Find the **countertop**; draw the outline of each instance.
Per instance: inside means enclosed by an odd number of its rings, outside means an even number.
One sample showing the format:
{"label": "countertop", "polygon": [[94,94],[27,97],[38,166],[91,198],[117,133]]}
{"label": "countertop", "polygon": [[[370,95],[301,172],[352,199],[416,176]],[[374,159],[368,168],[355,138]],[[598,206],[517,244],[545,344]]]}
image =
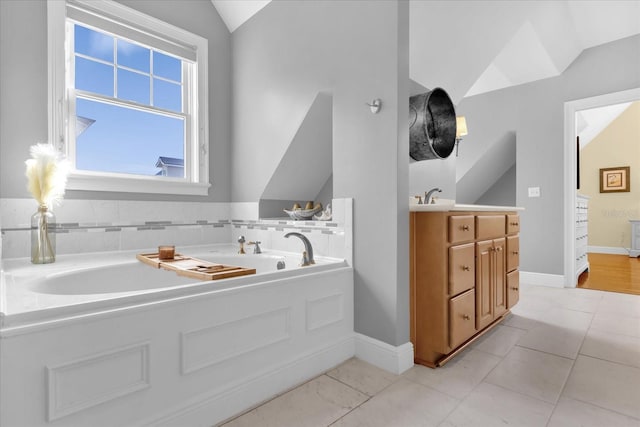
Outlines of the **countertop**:
{"label": "countertop", "polygon": [[505,206],[479,205],[469,204],[443,203],[437,203],[435,204],[410,204],[410,212],[438,212],[461,211],[485,212],[500,211],[524,211],[523,207]]}

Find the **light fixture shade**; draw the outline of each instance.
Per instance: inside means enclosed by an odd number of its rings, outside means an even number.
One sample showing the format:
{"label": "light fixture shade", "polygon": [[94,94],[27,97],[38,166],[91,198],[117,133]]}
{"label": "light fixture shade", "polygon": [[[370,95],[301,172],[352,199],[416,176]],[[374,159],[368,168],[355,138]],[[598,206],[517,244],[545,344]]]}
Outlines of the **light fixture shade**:
{"label": "light fixture shade", "polygon": [[462,136],[464,136],[468,134],[467,126],[465,117],[463,116],[457,116],[456,119],[456,137],[458,138]]}

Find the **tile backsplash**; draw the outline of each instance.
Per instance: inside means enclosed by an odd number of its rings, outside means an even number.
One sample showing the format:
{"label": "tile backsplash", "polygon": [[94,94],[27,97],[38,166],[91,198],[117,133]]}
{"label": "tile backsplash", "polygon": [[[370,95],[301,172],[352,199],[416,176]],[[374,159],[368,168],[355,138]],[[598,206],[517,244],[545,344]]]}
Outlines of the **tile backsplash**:
{"label": "tile backsplash", "polygon": [[[302,231],[312,242],[315,254],[343,258],[351,262],[351,199],[335,199],[333,203],[334,221],[258,220],[258,203],[229,203],[87,200],[65,200],[53,210],[57,224],[57,254],[65,254],[139,249],[148,251],[160,244],[173,244],[177,246],[185,246],[218,243],[235,243],[239,235],[244,235],[247,241],[260,241],[263,248],[293,251],[301,251],[301,242],[297,239],[286,239],[283,235],[290,231]],[[32,199],[0,199],[0,213],[2,234],[0,258],[29,257],[30,245],[30,217],[38,207]]]}

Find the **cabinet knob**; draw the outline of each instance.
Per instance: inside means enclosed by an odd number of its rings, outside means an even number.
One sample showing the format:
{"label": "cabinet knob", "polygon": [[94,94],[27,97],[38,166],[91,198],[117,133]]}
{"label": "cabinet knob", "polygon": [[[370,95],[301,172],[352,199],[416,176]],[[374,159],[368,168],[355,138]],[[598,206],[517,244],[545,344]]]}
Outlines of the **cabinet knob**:
{"label": "cabinet knob", "polygon": [[511,289],[515,291],[518,291],[519,288],[517,287],[512,287]]}
{"label": "cabinet knob", "polygon": [[470,267],[465,265],[466,266],[462,266],[462,270],[466,271],[470,271]]}
{"label": "cabinet knob", "polygon": [[502,251],[502,247],[498,247],[495,249],[497,252],[501,252]]}
{"label": "cabinet knob", "polygon": [[517,251],[512,251],[513,256],[514,255],[518,255],[520,253]]}
{"label": "cabinet knob", "polygon": [[466,314],[462,314],[464,315],[462,316],[464,320],[470,320],[470,316]]}
{"label": "cabinet knob", "polygon": [[514,226],[518,226],[520,224],[517,222],[511,222],[510,225]]}
{"label": "cabinet knob", "polygon": [[463,231],[469,231],[469,227],[468,225],[464,225],[461,227]]}

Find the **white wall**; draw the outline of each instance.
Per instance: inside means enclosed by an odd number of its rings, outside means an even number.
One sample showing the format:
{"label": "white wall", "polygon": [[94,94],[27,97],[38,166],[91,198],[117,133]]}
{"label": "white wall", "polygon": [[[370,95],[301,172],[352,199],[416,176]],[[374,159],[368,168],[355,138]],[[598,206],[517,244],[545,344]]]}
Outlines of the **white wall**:
{"label": "white wall", "polygon": [[[249,202],[258,200],[317,93],[325,90],[333,94],[333,177],[334,197],[352,197],[354,202],[355,330],[393,345],[405,344],[409,338],[408,311],[408,130],[407,123],[409,88],[408,51],[408,2],[366,1],[311,1],[300,2],[272,2],[233,33],[234,71],[232,196],[234,201]],[[381,112],[375,116],[364,103],[380,97],[383,104]],[[252,170],[252,179],[245,179],[244,170]]]}
{"label": "white wall", "polygon": [[[565,161],[563,157],[564,147],[564,102],[640,87],[640,35],[585,50],[560,76],[467,98],[460,103],[458,112],[474,122],[474,129],[465,139],[465,155],[479,155],[493,139],[492,136],[514,130],[517,135],[517,205],[526,208],[521,214],[520,253],[521,270],[525,271],[560,275],[564,274],[563,253],[564,223],[563,203],[566,197],[573,197],[574,189],[568,196],[563,187]],[[527,187],[541,187],[541,198],[527,198]]]}
{"label": "white wall", "polygon": [[[29,156],[29,147],[38,142],[44,142],[48,140],[47,105],[47,1],[0,1],[0,77],[0,197],[7,198],[29,197],[24,176],[24,162]],[[208,197],[95,192],[69,191],[65,197],[71,199],[171,200],[230,201],[231,85],[231,50],[230,35],[224,23],[209,0],[120,0],[120,3],[207,38],[209,43],[210,180],[212,184]]]}

